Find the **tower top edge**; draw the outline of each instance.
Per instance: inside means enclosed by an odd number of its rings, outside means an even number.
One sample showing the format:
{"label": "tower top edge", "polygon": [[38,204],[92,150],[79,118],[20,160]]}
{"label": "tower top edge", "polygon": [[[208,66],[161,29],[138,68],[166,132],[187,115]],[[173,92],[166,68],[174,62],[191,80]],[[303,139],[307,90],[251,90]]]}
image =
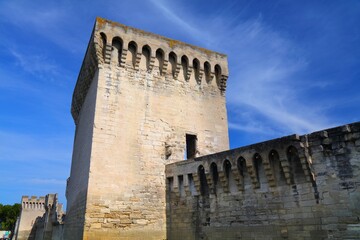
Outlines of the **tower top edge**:
{"label": "tower top edge", "polygon": [[112,27],[112,28],[116,27],[121,29],[126,33],[132,32],[133,33],[137,35],[141,35],[162,41],[166,42],[169,46],[170,48],[174,48],[176,46],[182,46],[189,47],[200,52],[204,53],[208,55],[218,55],[218,56],[223,58],[227,58],[227,54],[221,53],[191,44],[187,43],[177,40],[173,39],[154,33],[143,30],[129,26],[125,25],[121,23],[110,20],[100,17],[96,17],[95,26],[95,32],[100,32],[108,26]]}

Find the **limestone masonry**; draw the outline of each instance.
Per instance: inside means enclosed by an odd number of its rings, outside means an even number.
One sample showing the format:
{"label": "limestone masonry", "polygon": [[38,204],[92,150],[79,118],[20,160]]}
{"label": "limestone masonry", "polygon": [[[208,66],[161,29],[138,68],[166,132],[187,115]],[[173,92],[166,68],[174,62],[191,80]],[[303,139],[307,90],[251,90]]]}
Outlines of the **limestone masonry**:
{"label": "limestone masonry", "polygon": [[73,94],[71,111],[76,127],[70,176],[66,188],[67,212],[63,227],[53,239],[136,239],[176,240],[201,239],[360,239],[360,232],[360,122],[301,136],[294,135],[235,149],[229,151],[228,128],[225,96],[228,73],[228,65],[226,55],[180,42],[97,17]]}
{"label": "limestone masonry", "polygon": [[73,95],[72,112],[76,127],[71,173],[67,186],[67,213],[64,234],[65,239],[145,239],[166,239],[166,188],[165,165],[183,160],[185,147],[187,159],[227,150],[229,146],[225,97],[227,74],[227,56],[99,18],[96,22]]}
{"label": "limestone masonry", "polygon": [[197,158],[192,161],[183,161],[166,165],[167,189],[167,224],[168,239],[331,239],[360,239],[360,122],[340,127],[325,130],[302,136],[294,135]]}

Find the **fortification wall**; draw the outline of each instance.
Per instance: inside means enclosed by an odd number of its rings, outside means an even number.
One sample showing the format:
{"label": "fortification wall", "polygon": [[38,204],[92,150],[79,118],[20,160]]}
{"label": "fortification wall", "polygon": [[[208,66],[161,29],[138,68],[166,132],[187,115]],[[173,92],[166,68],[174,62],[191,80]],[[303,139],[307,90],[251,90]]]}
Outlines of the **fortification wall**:
{"label": "fortification wall", "polygon": [[276,239],[360,239],[360,170],[360,122],[301,136],[294,135],[206,156],[190,160],[174,163],[166,166],[167,188],[167,221],[168,239]]}
{"label": "fortification wall", "polygon": [[50,240],[63,239],[63,221],[64,213],[62,209],[62,204],[58,203],[57,198],[58,200],[57,194],[48,194],[44,197],[40,197],[38,198],[33,195],[30,199],[27,195],[22,197],[22,207],[20,216],[19,225],[17,231],[17,239],[32,240]]}
{"label": "fortification wall", "polygon": [[[227,72],[227,59],[225,55],[213,52],[105,20],[97,19],[94,31],[73,96],[72,112],[77,128],[71,174],[69,182],[68,200],[77,195],[78,176],[85,179],[84,175],[89,165],[88,185],[81,183],[80,190],[87,188],[86,197],[86,211],[78,214],[85,214],[84,239],[145,239],[166,239],[165,164],[183,160],[185,155],[190,158],[225,150],[229,148],[225,99]],[[84,121],[88,121],[87,111],[94,112],[92,132],[80,132]],[[75,219],[72,207],[84,207],[83,203],[68,203],[66,226],[74,226],[67,219]],[[78,157],[77,153],[84,153],[84,147],[86,152],[86,158]],[[75,239],[69,230],[68,239]],[[83,169],[76,167],[84,165]],[[95,70],[91,67],[95,64]]]}

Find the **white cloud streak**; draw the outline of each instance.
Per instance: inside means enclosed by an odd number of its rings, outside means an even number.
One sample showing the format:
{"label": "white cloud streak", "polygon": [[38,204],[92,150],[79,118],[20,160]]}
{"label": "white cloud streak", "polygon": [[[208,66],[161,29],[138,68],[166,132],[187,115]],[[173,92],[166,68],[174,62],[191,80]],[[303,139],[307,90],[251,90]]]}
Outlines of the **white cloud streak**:
{"label": "white cloud streak", "polygon": [[[214,19],[197,19],[196,21],[213,27],[209,29],[197,29],[184,19],[196,19],[193,15],[180,17],[162,2],[153,0],[159,8],[165,12],[167,16],[179,25],[191,35],[201,34],[205,36],[211,36],[213,46],[221,51],[229,53],[229,62],[230,74],[227,91],[227,99],[230,107],[230,111],[236,114],[244,108],[253,113],[248,116],[254,116],[243,120],[240,118],[232,119],[229,125],[230,129],[267,135],[271,133],[275,136],[280,134],[305,133],[330,126],[329,122],[323,115],[323,106],[310,105],[306,98],[306,92],[298,88],[299,82],[306,84],[306,80],[299,78],[300,73],[307,70],[307,63],[301,52],[293,42],[266,24],[262,19],[261,14],[256,18],[245,21],[238,21],[236,26],[232,26],[234,18],[230,14],[224,13]],[[254,118],[260,114],[267,121],[260,121]],[[321,87],[328,83],[322,82]],[[315,83],[312,87],[319,87]],[[255,121],[257,124],[248,124]],[[216,33],[211,29],[217,29]]]}
{"label": "white cloud streak", "polygon": [[[67,51],[74,52],[81,52],[84,50],[79,38],[78,31],[73,31],[70,25],[74,25],[77,21],[76,20],[77,16],[71,7],[62,2],[56,3],[49,2],[43,3],[38,3],[31,1],[4,1],[0,3],[0,22],[10,24],[26,31],[31,31],[37,34],[33,36],[35,37],[41,36],[49,40]],[[26,40],[30,41],[33,39],[28,39]]]}
{"label": "white cloud streak", "polygon": [[38,55],[24,55],[14,50],[9,50],[12,55],[17,61],[18,65],[20,65],[25,71],[30,73],[33,74],[42,74],[40,75],[46,74],[57,75],[59,74],[59,70],[57,65],[53,63],[52,62],[51,60],[44,56]]}
{"label": "white cloud streak", "polygon": [[209,35],[207,35],[205,31],[202,31],[189,22],[184,20],[185,19],[189,19],[188,16],[183,16],[181,17],[173,11],[172,10],[164,1],[160,0],[149,0],[162,12],[160,13],[164,14],[167,19],[172,22],[179,26],[181,29],[185,31],[194,39],[203,41],[209,39]]}

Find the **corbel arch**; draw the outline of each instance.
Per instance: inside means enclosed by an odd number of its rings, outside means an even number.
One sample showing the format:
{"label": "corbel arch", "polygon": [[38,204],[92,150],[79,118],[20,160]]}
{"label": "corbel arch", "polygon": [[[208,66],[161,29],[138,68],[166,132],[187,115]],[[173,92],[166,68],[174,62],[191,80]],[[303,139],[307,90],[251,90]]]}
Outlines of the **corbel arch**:
{"label": "corbel arch", "polygon": [[169,68],[170,74],[171,74],[173,78],[177,78],[177,57],[176,53],[174,53],[173,51],[169,53],[169,57],[170,69]]}
{"label": "corbel arch", "polygon": [[101,42],[100,44],[103,56],[102,55],[103,59],[105,59],[105,55],[107,42],[107,37],[105,33],[104,32],[100,32],[100,36]]}
{"label": "corbel arch", "polygon": [[164,69],[165,54],[163,49],[159,48],[156,51],[155,55],[156,59],[155,67],[156,65],[159,69],[160,76],[161,75],[163,75]]}
{"label": "corbel arch", "polygon": [[280,157],[280,156],[277,150],[273,149],[269,152],[269,153],[268,157],[270,166],[271,169],[273,174],[274,180],[277,186],[284,185],[286,185],[286,180],[283,168],[281,164]]}
{"label": "corbel arch", "polygon": [[200,73],[200,61],[196,58],[193,59],[193,63],[194,77],[196,82],[199,86],[201,83],[201,77],[202,77]]}
{"label": "corbel arch", "polygon": [[214,68],[216,83],[219,89],[221,86],[221,82],[222,72],[221,68],[219,64],[216,64]]}
{"label": "corbel arch", "polygon": [[136,42],[134,41],[130,41],[128,44],[128,52],[126,60],[127,64],[128,64],[134,68],[135,68],[136,64],[136,59],[138,50],[138,46]]}
{"label": "corbel arch", "polygon": [[117,65],[121,65],[121,61],[123,46],[123,40],[119,37],[114,37],[112,40],[112,48],[111,61],[112,63]]}
{"label": "corbel arch", "polygon": [[146,70],[150,70],[151,51],[151,47],[147,44],[142,47],[142,48],[140,64],[140,68]]}
{"label": "corbel arch", "polygon": [[290,145],[287,149],[286,151],[287,155],[287,159],[289,163],[290,171],[292,176],[292,180],[293,184],[303,183],[306,182],[306,177],[300,160],[299,153],[298,149],[292,145]]}
{"label": "corbel arch", "polygon": [[204,69],[205,81],[209,84],[210,84],[212,79],[211,78],[211,66],[209,62],[207,61],[205,62],[204,63]]}
{"label": "corbel arch", "polygon": [[189,60],[187,56],[185,55],[184,54],[181,58],[181,63],[183,75],[185,81],[188,81],[189,79],[188,72],[189,74]]}

